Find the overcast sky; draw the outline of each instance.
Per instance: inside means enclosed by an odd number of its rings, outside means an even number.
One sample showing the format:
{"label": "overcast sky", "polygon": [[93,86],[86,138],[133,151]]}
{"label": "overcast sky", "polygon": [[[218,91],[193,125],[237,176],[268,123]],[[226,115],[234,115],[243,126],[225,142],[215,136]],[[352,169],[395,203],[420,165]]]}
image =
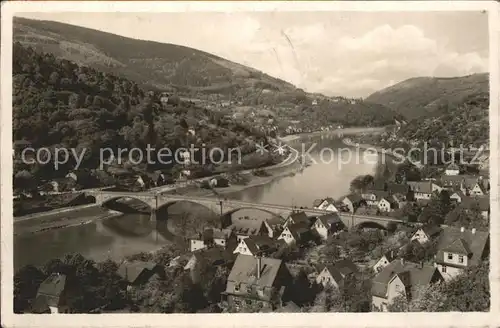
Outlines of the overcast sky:
{"label": "overcast sky", "polygon": [[247,65],[288,81],[310,92],[320,92],[329,95],[364,97],[377,90],[411,77],[422,76],[457,76],[488,71],[488,16],[479,12],[374,13],[348,12],[286,12],[224,13],[209,12],[205,13],[161,13],[157,14],[109,13],[57,13],[15,14],[22,17],[57,21],[96,29],[129,37],[183,45],[206,51],[239,63]]}

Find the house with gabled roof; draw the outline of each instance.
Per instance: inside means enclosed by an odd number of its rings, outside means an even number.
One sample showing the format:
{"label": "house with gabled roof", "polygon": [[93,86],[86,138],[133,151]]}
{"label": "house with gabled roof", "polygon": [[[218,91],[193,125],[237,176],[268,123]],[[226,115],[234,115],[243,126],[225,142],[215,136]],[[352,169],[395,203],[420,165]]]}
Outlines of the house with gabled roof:
{"label": "house with gabled roof", "polygon": [[70,311],[68,303],[68,299],[67,276],[59,273],[53,273],[41,283],[38,289],[36,297],[31,306],[31,312],[39,314],[44,313],[50,313],[54,314],[61,313],[69,313]]}
{"label": "house with gabled roof", "polygon": [[489,232],[485,231],[481,231],[474,228],[470,229],[451,227],[444,227],[442,234],[438,242],[437,251],[435,262],[438,269],[446,280],[449,280],[463,272],[468,267],[478,265],[482,260],[488,256],[489,252]]}
{"label": "house with gabled roof", "polygon": [[452,163],[448,165],[445,171],[445,174],[448,176],[456,176],[460,174],[460,170],[457,164],[453,163]]}
{"label": "house with gabled roof", "polygon": [[351,260],[347,259],[343,259],[338,261],[333,264],[323,265],[319,268],[319,273],[316,277],[316,283],[324,287],[331,286],[335,288],[339,288],[342,287],[346,278],[355,274],[360,270],[357,267]]}
{"label": "house with gabled roof", "polygon": [[281,233],[283,224],[283,218],[280,216],[274,216],[264,220],[264,223],[268,231],[268,236],[271,238],[276,238]]}
{"label": "house with gabled roof", "polygon": [[330,213],[322,215],[317,217],[313,225],[313,231],[319,235],[321,239],[326,240],[330,235],[342,230],[345,226],[339,215],[335,212],[336,213]]}
{"label": "house with gabled roof", "polygon": [[381,198],[380,199],[377,204],[377,206],[381,213],[382,212],[390,212],[398,208],[399,205],[395,201],[393,197],[389,195],[388,195]]}
{"label": "house with gabled roof", "polygon": [[383,268],[372,280],[372,286],[371,290],[372,298],[372,311],[387,311],[387,307],[392,303],[395,298],[402,296],[409,300],[418,296],[422,288],[442,282],[443,278],[437,269],[433,266],[407,262],[402,259],[394,259],[391,263]]}
{"label": "house with gabled roof", "polygon": [[441,192],[443,188],[439,186],[436,182],[432,181],[409,181],[408,184],[410,189],[413,193],[415,199],[418,200],[422,199],[425,200],[430,200],[433,193],[437,192]]}
{"label": "house with gabled roof", "polygon": [[127,289],[129,290],[133,287],[142,285],[146,283],[154,276],[162,277],[165,273],[163,267],[154,262],[148,261],[123,261],[119,266],[117,270],[117,274],[123,278],[127,283]]}
{"label": "house with gabled roof", "polygon": [[384,253],[382,256],[376,263],[373,267],[374,272],[377,273],[379,272],[388,265],[396,258],[398,254],[398,250],[397,249],[393,249]]}
{"label": "house with gabled roof", "polygon": [[338,210],[335,204],[335,200],[332,198],[328,197],[328,198],[323,199],[316,205],[317,202],[315,202],[314,207],[316,209],[325,210],[327,211],[338,212]]}
{"label": "house with gabled roof", "polygon": [[311,239],[311,230],[309,224],[303,222],[301,223],[291,224],[286,226],[278,238],[278,240],[282,239],[289,245],[298,245],[308,241]]}
{"label": "house with gabled roof", "polygon": [[213,246],[213,247],[202,249],[192,252],[192,254],[188,261],[183,269],[190,272],[191,279],[194,283],[198,283],[200,280],[205,268],[209,267],[222,266],[230,266],[234,261],[235,257],[228,249],[218,246]]}
{"label": "house with gabled roof", "polygon": [[271,238],[267,236],[251,236],[251,237],[243,239],[240,242],[236,247],[233,252],[233,254],[239,254],[255,256],[259,255],[264,256],[268,256],[284,247],[288,246],[283,239],[276,240]]}
{"label": "house with gabled roof", "polygon": [[239,254],[228,277],[225,291],[222,295],[224,300],[233,308],[237,311],[243,311],[246,306],[259,307],[263,310],[275,310],[281,307],[283,295],[287,287],[291,285],[292,281],[292,277],[286,265],[282,260],[266,257],[257,257]]}
{"label": "house with gabled roof", "polygon": [[485,219],[489,219],[490,215],[490,200],[488,196],[482,196],[484,197],[477,196],[475,197],[464,197],[462,200],[461,206],[467,210],[470,211],[479,211],[483,217]]}
{"label": "house with gabled roof", "polygon": [[348,195],[342,199],[342,203],[349,209],[349,212],[353,213],[361,206],[366,204],[366,201],[362,198],[360,194],[350,194]]}
{"label": "house with gabled roof", "polygon": [[300,224],[298,223],[310,225],[311,221],[311,220],[308,216],[304,211],[298,211],[294,210],[288,217],[284,223],[283,228],[285,228],[289,225],[294,224]]}
{"label": "house with gabled roof", "polygon": [[464,198],[469,197],[461,190],[455,190],[457,191],[453,191],[450,196],[450,200],[451,200],[457,203],[461,203]]}
{"label": "house with gabled roof", "polygon": [[[198,233],[197,235],[190,238],[190,250],[191,252],[209,247],[213,245],[217,245],[226,248],[230,243],[232,239],[236,240],[233,230],[229,229],[211,228],[206,228],[202,233]],[[236,245],[232,245],[233,247]]]}
{"label": "house with gabled roof", "polygon": [[252,236],[264,235],[268,235],[269,232],[264,222],[264,220],[255,218],[251,218],[248,216],[243,216],[245,217],[231,218],[231,224],[226,228],[232,230],[236,237],[238,243],[243,239]]}
{"label": "house with gabled roof", "polygon": [[442,232],[442,228],[438,226],[434,225],[425,225],[417,230],[412,236],[410,240],[413,241],[418,241],[420,244],[424,244],[429,241],[436,239],[440,234]]}
{"label": "house with gabled roof", "polygon": [[379,202],[382,198],[388,198],[389,196],[389,192],[385,191],[377,190],[369,190],[362,193],[361,196],[366,202],[369,206],[377,206]]}

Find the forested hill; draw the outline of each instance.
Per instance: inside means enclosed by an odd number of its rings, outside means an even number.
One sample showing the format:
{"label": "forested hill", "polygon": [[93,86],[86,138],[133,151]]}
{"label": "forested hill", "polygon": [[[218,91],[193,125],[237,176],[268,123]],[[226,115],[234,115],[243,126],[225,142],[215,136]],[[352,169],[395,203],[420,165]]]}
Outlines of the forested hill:
{"label": "forested hill", "polygon": [[215,93],[233,93],[241,89],[256,90],[266,88],[273,90],[295,90],[294,86],[286,82],[268,75],[249,67],[244,66],[202,51],[178,45],[134,39],[82,27],[50,21],[31,20],[22,18],[15,18],[13,23],[14,29],[13,38],[17,41],[41,51],[51,53],[58,57],[67,59],[82,65],[89,66],[102,71],[117,73],[134,81],[164,90],[171,87],[184,91]]}
{"label": "forested hill", "polygon": [[[263,109],[271,111],[277,117],[281,118],[283,127],[290,126],[288,120],[299,121],[303,131],[317,130],[323,126],[339,124],[347,126],[380,126],[392,124],[399,115],[394,111],[384,106],[365,101],[311,94],[286,82],[249,67],[241,65],[199,50],[172,44],[133,39],[82,27],[50,21],[43,21],[14,18],[14,40],[39,52],[45,52],[97,70],[129,79],[145,89],[174,92],[182,96],[203,100],[207,103],[221,100],[234,101],[243,106],[252,106],[255,111]],[[239,112],[238,106],[232,106],[232,111]],[[314,99],[320,102],[317,106],[313,106]]]}
{"label": "forested hill", "polygon": [[446,106],[450,107],[459,106],[469,98],[479,94],[484,94],[489,92],[489,73],[480,73],[467,76],[450,78],[423,77],[413,78],[406,80],[389,87],[376,92],[366,98],[367,101],[381,104],[394,110],[403,115],[408,119],[423,117],[427,117],[442,106]]}
{"label": "forested hill", "polygon": [[[83,167],[94,168],[98,165],[99,149],[109,147],[115,149],[119,147],[125,148],[138,147],[143,148],[149,143],[156,147],[169,147],[173,152],[180,147],[186,147],[186,143],[204,144],[208,147],[241,147],[242,153],[251,153],[255,148],[255,144],[263,134],[245,122],[236,122],[215,112],[184,102],[173,96],[167,104],[161,101],[160,94],[143,90],[134,82],[76,64],[68,60],[58,59],[51,54],[39,53],[16,42],[13,47],[13,140],[25,140],[31,142],[34,147],[63,147],[87,150]],[[191,129],[196,135],[188,133]],[[42,169],[34,166],[33,170]]]}

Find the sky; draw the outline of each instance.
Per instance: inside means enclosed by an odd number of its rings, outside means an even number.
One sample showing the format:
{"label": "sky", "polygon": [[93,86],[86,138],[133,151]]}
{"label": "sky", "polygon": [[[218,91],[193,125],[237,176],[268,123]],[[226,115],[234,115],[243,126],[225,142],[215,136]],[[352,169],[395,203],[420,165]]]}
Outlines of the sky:
{"label": "sky", "polygon": [[487,14],[479,12],[260,12],[237,12],[231,13],[205,12],[155,13],[37,13],[15,14],[21,17],[56,21],[95,29],[134,38],[182,45],[202,50],[257,69],[271,75],[285,80],[309,92],[319,92],[328,95],[339,95],[351,97],[365,97],[378,90],[412,77],[425,76],[452,77],[488,71],[488,23]]}

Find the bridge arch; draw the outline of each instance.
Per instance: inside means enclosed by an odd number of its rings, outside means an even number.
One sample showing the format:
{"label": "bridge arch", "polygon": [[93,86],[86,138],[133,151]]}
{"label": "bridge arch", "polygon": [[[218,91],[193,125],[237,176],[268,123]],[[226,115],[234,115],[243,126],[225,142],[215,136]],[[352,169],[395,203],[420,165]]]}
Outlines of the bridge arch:
{"label": "bridge arch", "polygon": [[154,210],[154,206],[151,202],[140,197],[128,196],[118,195],[120,196],[116,196],[108,197],[99,202],[98,198],[94,198],[96,199],[96,204],[98,201],[102,207],[106,207],[106,205],[115,202],[120,199],[124,199],[129,198],[137,201],[141,203],[146,205],[150,210]]}
{"label": "bridge arch", "polygon": [[222,216],[225,217],[230,216],[235,213],[239,211],[246,210],[253,210],[265,213],[265,214],[269,214],[272,217],[279,217],[283,218],[283,216],[274,212],[269,210],[256,207],[247,206],[243,206],[238,208],[232,209],[223,213]]}
{"label": "bridge arch", "polygon": [[387,228],[384,224],[372,221],[364,221],[362,222],[361,222],[356,225],[355,224],[355,229],[358,230],[366,228],[373,228],[383,230],[387,230]]}

